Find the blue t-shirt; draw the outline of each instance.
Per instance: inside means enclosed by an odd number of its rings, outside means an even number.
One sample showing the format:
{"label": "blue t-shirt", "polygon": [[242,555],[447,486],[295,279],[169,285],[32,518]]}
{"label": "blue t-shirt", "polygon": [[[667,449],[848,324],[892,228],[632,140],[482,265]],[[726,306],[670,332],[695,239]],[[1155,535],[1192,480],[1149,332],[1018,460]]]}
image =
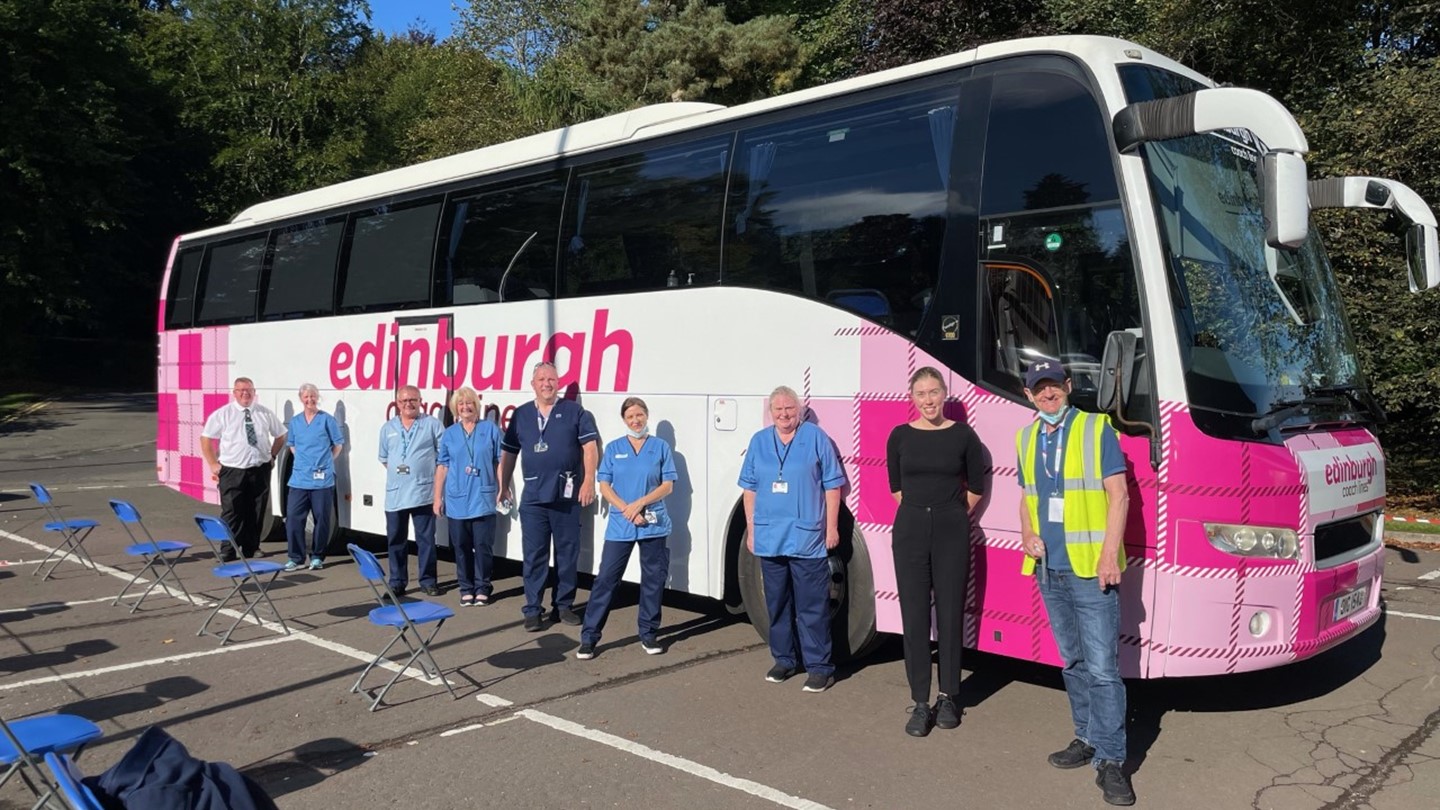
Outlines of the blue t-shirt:
{"label": "blue t-shirt", "polygon": [[844,487],[847,479],[834,443],[819,427],[802,421],[788,446],[781,443],[774,427],[768,427],[754,434],[747,449],[738,482],[741,488],[756,493],[754,511],[754,553],[758,556],[788,556],[804,558],[824,558],[828,552],[825,547],[826,491]]}
{"label": "blue t-shirt", "polygon": [[[520,405],[513,413],[502,443],[503,450],[520,456],[523,482],[521,503],[553,503],[577,499],[584,480],[583,444],[599,441],[593,416],[574,401],[561,399],[556,402],[542,426],[538,409],[533,401]],[[567,499],[564,493],[567,477],[572,481],[571,494]]]}
{"label": "blue t-shirt", "polygon": [[396,511],[434,503],[434,477],[438,454],[439,441],[444,428],[439,420],[422,413],[406,431],[399,416],[394,417],[381,427],[378,458],[387,467],[385,511]]}
{"label": "blue t-shirt", "polygon": [[[654,436],[648,436],[637,453],[627,436],[614,440],[605,446],[597,472],[597,480],[609,483],[616,494],[627,503],[637,500],[656,488],[664,481],[676,481],[677,474],[671,450],[666,442]],[[655,522],[640,526],[626,519],[621,510],[610,508],[605,537],[606,541],[626,541],[667,536],[671,531],[671,522],[663,500],[647,505],[644,509],[655,516]]]}
{"label": "blue t-shirt", "polygon": [[446,429],[442,435],[437,463],[447,470],[443,494],[445,517],[460,519],[484,517],[495,513],[498,488],[496,466],[500,458],[502,436],[498,427],[490,420],[480,419],[468,436],[462,424],[457,422]]}
{"label": "blue t-shirt", "polygon": [[317,490],[336,486],[332,447],[343,445],[343,434],[337,421],[328,413],[318,410],[316,415],[307,423],[304,413],[298,413],[290,420],[287,435],[287,445],[293,452],[292,471],[287,483],[290,488]]}
{"label": "blue t-shirt", "polygon": [[[1065,544],[1063,523],[1048,520],[1048,499],[1054,495],[1064,496],[1059,484],[1063,476],[1056,474],[1057,464],[1063,464],[1063,452],[1057,453],[1057,446],[1068,440],[1070,429],[1077,415],[1076,409],[1071,407],[1058,430],[1052,432],[1040,427],[1034,471],[1019,470],[1018,475],[1022,488],[1026,483],[1027,477],[1034,475],[1039,502],[1040,536],[1045,546],[1045,568],[1054,571],[1072,571]],[[1127,468],[1124,456],[1119,444],[1117,433],[1107,420],[1101,427],[1101,478],[1125,472]]]}

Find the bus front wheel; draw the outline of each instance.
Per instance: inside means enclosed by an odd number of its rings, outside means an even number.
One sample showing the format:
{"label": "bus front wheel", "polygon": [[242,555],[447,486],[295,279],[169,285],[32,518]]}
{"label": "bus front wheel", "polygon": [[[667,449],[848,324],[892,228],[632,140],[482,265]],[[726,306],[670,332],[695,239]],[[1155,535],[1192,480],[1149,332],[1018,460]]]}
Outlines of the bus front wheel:
{"label": "bus front wheel", "polygon": [[[832,636],[832,658],[838,662],[862,657],[874,648],[878,640],[876,631],[873,575],[868,550],[863,537],[846,514],[840,525],[841,544],[826,557],[830,572],[830,591],[829,600]],[[768,641],[770,628],[760,564],[742,537],[738,551],[737,568],[740,589],[746,614],[761,638]]]}

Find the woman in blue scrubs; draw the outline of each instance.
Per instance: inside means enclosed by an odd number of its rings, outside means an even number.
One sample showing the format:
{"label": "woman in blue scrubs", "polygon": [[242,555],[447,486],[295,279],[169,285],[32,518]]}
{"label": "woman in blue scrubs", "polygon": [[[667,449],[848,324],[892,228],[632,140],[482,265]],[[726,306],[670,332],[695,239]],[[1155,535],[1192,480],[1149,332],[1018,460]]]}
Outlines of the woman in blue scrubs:
{"label": "woman in blue scrubs", "polygon": [[600,568],[589,596],[577,659],[592,659],[607,619],[613,593],[624,572],[634,546],[639,545],[641,568],[638,631],[642,648],[648,654],[661,654],[664,650],[657,638],[661,615],[661,596],[668,576],[669,554],[666,542],[672,527],[663,499],[671,493],[677,475],[672,453],[666,442],[649,434],[647,405],[638,397],[626,398],[620,411],[628,434],[605,445],[596,475],[600,494],[610,507]]}
{"label": "woman in blue scrubs", "polygon": [[455,556],[461,606],[490,605],[492,594],[493,545],[497,519],[498,477],[502,435],[493,421],[481,420],[478,394],[471,387],[462,387],[452,396],[450,408],[457,421],[445,430],[441,438],[434,484],[434,513],[448,520],[448,534]]}
{"label": "woman in blue scrubs", "polygon": [[306,556],[305,530],[307,518],[313,514],[314,527],[309,554],[309,570],[321,570],[329,537],[336,490],[334,460],[343,449],[343,434],[337,421],[329,414],[318,409],[319,393],[315,385],[306,382],[297,393],[304,409],[291,418],[285,441],[293,457],[292,470],[288,482],[286,525],[288,560],[284,570],[294,571],[304,567]]}

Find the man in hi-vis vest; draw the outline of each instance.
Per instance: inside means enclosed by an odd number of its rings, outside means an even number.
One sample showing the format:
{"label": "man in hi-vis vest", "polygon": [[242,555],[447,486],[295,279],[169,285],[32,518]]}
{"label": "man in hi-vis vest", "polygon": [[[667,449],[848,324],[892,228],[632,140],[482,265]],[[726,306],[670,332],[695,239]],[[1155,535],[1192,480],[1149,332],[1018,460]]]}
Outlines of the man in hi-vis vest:
{"label": "man in hi-vis vest", "polygon": [[1038,410],[1038,420],[1017,434],[1018,472],[1024,494],[1020,508],[1025,574],[1035,573],[1064,666],[1063,675],[1076,735],[1065,749],[1048,755],[1049,764],[1068,770],[1092,763],[1106,803],[1131,806],[1136,799],[1124,765],[1126,758],[1126,688],[1118,670],[1119,587],[1125,565],[1123,538],[1128,506],[1125,460],[1116,433],[1107,416],[1079,411],[1069,405],[1071,382],[1061,363],[1054,359],[1037,361],[1025,374],[1026,395]]}

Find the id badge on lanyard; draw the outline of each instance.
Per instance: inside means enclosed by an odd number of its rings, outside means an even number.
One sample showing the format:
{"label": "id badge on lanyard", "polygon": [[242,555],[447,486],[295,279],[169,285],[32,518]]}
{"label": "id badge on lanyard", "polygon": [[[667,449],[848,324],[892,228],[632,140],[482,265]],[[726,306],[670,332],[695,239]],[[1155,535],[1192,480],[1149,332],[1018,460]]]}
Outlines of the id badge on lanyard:
{"label": "id badge on lanyard", "polygon": [[1050,458],[1048,437],[1042,437],[1042,462],[1044,473],[1055,485],[1054,494],[1047,498],[1046,513],[1046,520],[1051,523],[1064,523],[1063,474],[1063,453],[1064,431],[1063,427],[1053,432],[1055,443],[1055,459],[1052,473]]}

